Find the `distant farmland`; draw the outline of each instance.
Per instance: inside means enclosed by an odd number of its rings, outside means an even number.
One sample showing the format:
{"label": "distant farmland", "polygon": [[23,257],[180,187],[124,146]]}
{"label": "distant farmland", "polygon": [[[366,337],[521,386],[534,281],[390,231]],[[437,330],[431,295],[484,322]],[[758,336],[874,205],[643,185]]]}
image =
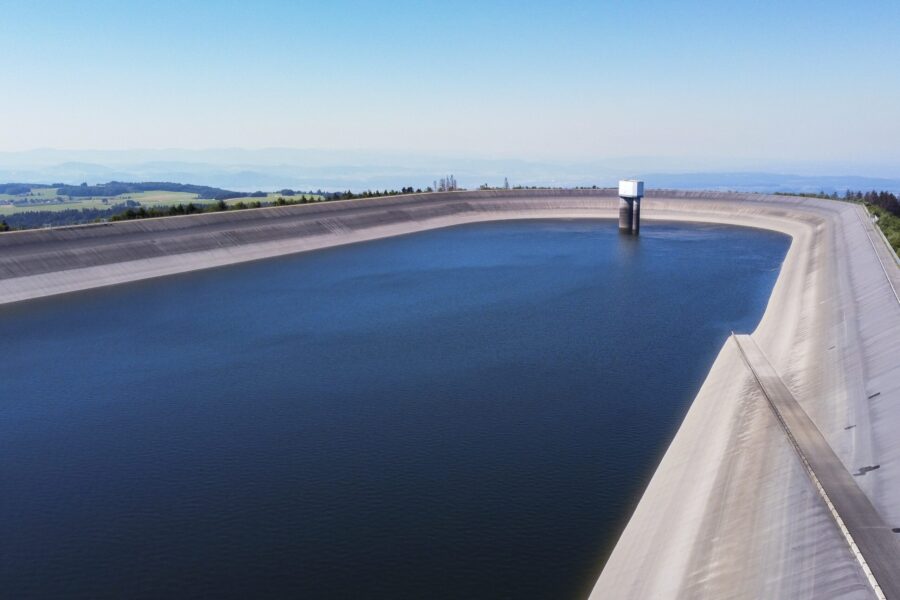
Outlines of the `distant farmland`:
{"label": "distant farmland", "polygon": [[[0,195],[0,216],[12,215],[25,212],[91,209],[107,209],[119,205],[128,206],[127,202],[130,200],[146,207],[163,206],[192,203],[200,205],[213,203],[217,200],[199,198],[197,194],[181,192],[152,191],[119,195],[79,198],[60,197],[47,194],[48,201],[58,197],[60,201],[23,204],[3,204],[12,198],[8,195]],[[228,205],[234,205],[240,202],[248,203],[252,201],[273,202],[284,195],[274,192],[261,197],[242,196],[225,200]],[[312,194],[302,194],[308,199],[319,199],[322,197]],[[47,188],[52,191],[56,188]],[[13,198],[19,199],[17,195]]]}
{"label": "distant farmland", "polygon": [[150,210],[192,204],[200,208],[223,202],[230,207],[242,204],[259,203],[263,205],[273,204],[283,197],[292,200],[318,201],[324,199],[321,195],[283,190],[279,192],[246,194],[217,188],[165,183],[157,184],[161,189],[153,189],[154,184],[130,184],[111,182],[96,186],[52,186],[37,184],[0,184],[0,218],[12,228],[26,228],[69,225],[106,220],[131,209],[144,208]]}
{"label": "distant farmland", "polygon": [[[142,182],[134,183],[112,181],[104,184],[88,185],[0,183],[0,232],[12,230],[63,226],[112,221],[178,216],[198,213],[254,209],[272,206],[282,206],[339,200],[362,199],[411,194],[431,193],[433,188],[419,189],[409,186],[400,189],[332,192],[308,192],[285,189],[275,192],[254,192],[249,194],[205,186],[167,182]],[[441,191],[450,191],[458,189],[451,175],[451,188],[442,181]]]}
{"label": "distant farmland", "polygon": [[147,206],[165,206],[191,202],[197,204],[215,202],[211,199],[199,199],[196,193],[160,191],[152,191],[109,196],[74,197],[57,194],[57,188],[40,188],[26,194],[14,195],[0,194],[0,215],[6,216],[25,212],[91,209],[106,209],[120,204],[127,206],[129,200]]}

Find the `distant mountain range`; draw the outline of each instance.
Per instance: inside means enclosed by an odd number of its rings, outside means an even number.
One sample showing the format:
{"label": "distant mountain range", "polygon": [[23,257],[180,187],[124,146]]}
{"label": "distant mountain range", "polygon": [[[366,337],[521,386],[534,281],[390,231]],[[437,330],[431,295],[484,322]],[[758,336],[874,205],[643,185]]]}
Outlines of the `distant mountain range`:
{"label": "distant mountain range", "polygon": [[[786,170],[721,168],[720,164],[680,161],[675,159],[627,158],[595,162],[548,162],[500,159],[465,159],[392,152],[287,149],[246,150],[242,149],[200,150],[163,149],[157,150],[101,151],[36,150],[24,152],[0,152],[0,182],[94,184],[111,181],[171,181],[245,191],[274,190],[285,188],[328,191],[397,188],[405,186],[426,187],[442,177],[452,173],[463,187],[474,188],[481,184],[501,185],[506,177],[512,185],[567,186],[612,186],[621,177],[640,177],[652,188],[701,189],[764,192],[842,192],[847,189],[900,191],[900,177],[834,174],[839,167],[815,166],[813,174],[795,175]],[[900,169],[882,168],[878,172],[900,173]],[[799,163],[793,167],[805,168]]]}
{"label": "distant mountain range", "polygon": [[674,174],[666,173],[648,174],[641,176],[650,187],[671,189],[758,192],[772,193],[777,192],[808,193],[824,192],[829,194],[835,192],[841,193],[849,189],[861,191],[875,190],[896,192],[900,191],[900,178],[896,179],[856,176],[812,176],[772,173],[738,172],[723,172],[721,173],[694,173]]}

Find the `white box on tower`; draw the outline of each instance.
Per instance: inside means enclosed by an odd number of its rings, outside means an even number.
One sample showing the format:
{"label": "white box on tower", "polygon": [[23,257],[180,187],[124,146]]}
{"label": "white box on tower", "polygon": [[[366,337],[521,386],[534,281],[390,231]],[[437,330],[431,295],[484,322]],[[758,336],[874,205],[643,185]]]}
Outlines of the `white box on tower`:
{"label": "white box on tower", "polygon": [[644,194],[644,185],[643,181],[633,180],[619,180],[619,187],[618,196],[626,198],[641,198]]}

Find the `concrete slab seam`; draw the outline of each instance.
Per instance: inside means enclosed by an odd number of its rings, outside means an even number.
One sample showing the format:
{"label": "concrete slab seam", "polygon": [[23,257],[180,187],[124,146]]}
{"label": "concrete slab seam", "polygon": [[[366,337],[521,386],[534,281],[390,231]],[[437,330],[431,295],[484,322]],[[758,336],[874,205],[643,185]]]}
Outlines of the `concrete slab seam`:
{"label": "concrete slab seam", "polygon": [[844,522],[808,461],[804,453],[778,409],[769,397],[756,371],[749,360],[733,331],[731,336],[738,348],[743,361],[748,368],[776,418],[779,422],[788,439],[803,465],[806,472],[829,511],[838,528],[841,532],[851,551],[864,573],[876,597],[880,600],[887,600],[883,592],[867,562]]}

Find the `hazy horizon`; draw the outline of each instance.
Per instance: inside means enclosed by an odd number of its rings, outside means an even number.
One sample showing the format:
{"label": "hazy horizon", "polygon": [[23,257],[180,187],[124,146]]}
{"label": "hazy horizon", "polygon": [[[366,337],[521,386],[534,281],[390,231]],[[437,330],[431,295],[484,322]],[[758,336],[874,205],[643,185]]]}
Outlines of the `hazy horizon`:
{"label": "hazy horizon", "polygon": [[713,156],[699,157],[637,155],[620,155],[578,160],[527,158],[515,155],[491,155],[475,152],[465,154],[449,152],[434,152],[397,149],[390,150],[354,148],[277,147],[250,147],[232,146],[197,148],[171,146],[155,148],[35,148],[24,150],[0,150],[0,166],[46,166],[74,162],[91,162],[104,165],[131,164],[162,161],[189,162],[229,165],[342,165],[356,163],[365,165],[380,164],[390,165],[400,161],[413,166],[446,161],[451,164],[462,161],[534,164],[556,164],[561,166],[598,165],[624,169],[650,170],[671,173],[701,172],[773,172],[805,175],[832,174],[880,177],[900,177],[900,165],[885,161],[837,161]]}
{"label": "hazy horizon", "polygon": [[570,186],[612,186],[621,177],[643,177],[650,188],[703,189],[767,192],[806,192],[881,189],[900,192],[900,177],[891,175],[900,171],[877,167],[855,168],[805,161],[761,161],[741,163],[725,160],[693,160],[675,157],[626,157],[593,161],[547,161],[438,155],[425,153],[273,148],[263,149],[150,149],[125,151],[45,149],[19,152],[0,152],[0,182],[94,184],[112,181],[172,181],[247,191],[289,188],[307,190],[334,190],[397,189],[411,185],[423,189],[447,174],[454,174],[462,187],[475,188],[482,184],[500,186],[507,180],[513,185],[563,187]]}

